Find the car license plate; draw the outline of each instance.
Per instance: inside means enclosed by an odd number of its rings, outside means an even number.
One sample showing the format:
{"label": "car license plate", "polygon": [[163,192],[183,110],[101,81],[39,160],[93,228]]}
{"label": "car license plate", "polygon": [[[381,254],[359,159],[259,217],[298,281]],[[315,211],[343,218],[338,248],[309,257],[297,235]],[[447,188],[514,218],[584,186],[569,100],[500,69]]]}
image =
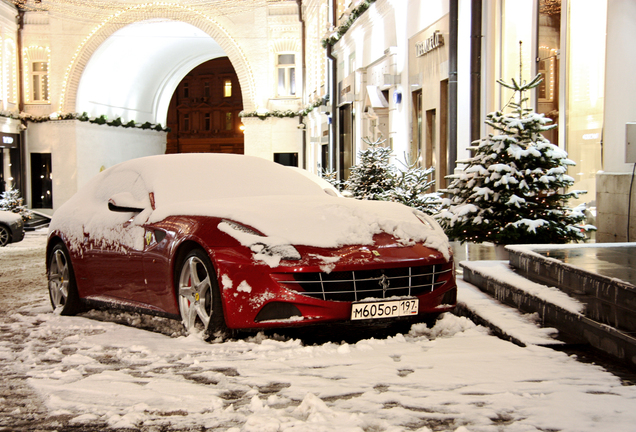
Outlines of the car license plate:
{"label": "car license plate", "polygon": [[358,302],[352,304],[351,320],[376,319],[416,315],[418,312],[419,300],[416,298],[410,298],[406,299],[371,302]]}

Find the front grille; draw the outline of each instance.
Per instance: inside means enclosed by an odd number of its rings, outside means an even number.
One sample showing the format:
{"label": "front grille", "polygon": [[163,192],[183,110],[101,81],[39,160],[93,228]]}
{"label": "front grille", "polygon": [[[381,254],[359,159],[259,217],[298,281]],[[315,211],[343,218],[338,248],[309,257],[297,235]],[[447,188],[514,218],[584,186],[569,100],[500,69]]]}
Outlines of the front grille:
{"label": "front grille", "polygon": [[293,273],[294,280],[279,281],[289,288],[311,297],[324,300],[335,301],[358,301],[368,298],[377,298],[382,299],[397,296],[417,296],[431,292],[445,283],[452,270],[452,263],[399,268],[356,271],[345,271],[326,273]]}

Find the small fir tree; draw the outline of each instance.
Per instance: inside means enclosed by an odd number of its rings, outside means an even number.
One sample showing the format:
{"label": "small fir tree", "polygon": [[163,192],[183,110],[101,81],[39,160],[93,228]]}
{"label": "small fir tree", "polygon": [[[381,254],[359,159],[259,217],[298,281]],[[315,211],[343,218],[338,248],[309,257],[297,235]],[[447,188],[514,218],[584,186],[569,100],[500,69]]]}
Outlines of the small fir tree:
{"label": "small fir tree", "polygon": [[425,169],[412,165],[405,166],[406,169],[398,171],[394,178],[394,184],[392,188],[380,195],[380,199],[390,201],[399,202],[403,204],[417,209],[428,214],[434,214],[439,210],[440,198],[440,194],[436,193],[428,193],[428,191],[435,181],[429,178],[434,172],[433,166]]}
{"label": "small fir tree", "polygon": [[368,148],[359,152],[360,164],[352,166],[349,177],[345,184],[346,189],[351,192],[354,198],[369,200],[380,200],[382,195],[393,188],[394,184],[395,168],[390,162],[390,158],[392,154],[392,150],[388,147],[381,146],[386,140],[379,140],[372,142],[367,138],[363,138],[363,141],[368,144]]}
{"label": "small fir tree", "polygon": [[337,171],[336,171],[332,169],[323,169],[321,172],[321,177],[333,186],[339,191],[342,191],[342,184],[343,182],[337,178]]}
{"label": "small fir tree", "polygon": [[358,199],[392,201],[401,203],[429,214],[437,213],[440,198],[438,193],[426,193],[435,181],[428,178],[434,170],[433,168],[424,169],[411,165],[406,165],[404,170],[397,169],[390,161],[392,150],[388,147],[382,146],[384,140],[371,141],[365,137],[364,142],[368,143],[368,148],[359,152],[360,163],[351,168],[351,174],[345,184],[346,189],[353,197]]}
{"label": "small fir tree", "polygon": [[1,194],[2,198],[0,200],[0,210],[9,211],[20,214],[24,221],[28,220],[32,218],[32,213],[27,207],[23,205],[23,198],[20,197],[20,192],[14,188],[10,190],[6,191]]}
{"label": "small fir tree", "polygon": [[580,224],[585,218],[582,212],[567,208],[567,201],[586,191],[562,192],[574,184],[574,179],[566,174],[568,166],[576,165],[567,156],[566,152],[548,141],[541,133],[557,126],[547,124],[553,121],[527,107],[528,98],[524,94],[539,85],[542,80],[540,73],[529,83],[512,80],[512,85],[498,79],[499,84],[514,91],[513,97],[508,104],[512,110],[505,114],[502,110],[488,114],[485,123],[495,130],[488,137],[474,142],[470,149],[472,157],[459,163],[466,164],[462,172],[446,177],[453,181],[444,192],[449,196],[443,200],[443,209],[438,218],[450,239],[475,242],[489,241],[498,244],[524,244],[561,243],[584,240],[586,236]]}

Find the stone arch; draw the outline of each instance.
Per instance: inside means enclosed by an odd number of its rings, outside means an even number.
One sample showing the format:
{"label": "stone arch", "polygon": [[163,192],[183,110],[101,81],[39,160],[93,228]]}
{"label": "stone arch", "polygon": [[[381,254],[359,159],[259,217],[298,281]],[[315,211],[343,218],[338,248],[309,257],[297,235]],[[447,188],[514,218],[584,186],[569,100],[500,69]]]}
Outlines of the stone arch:
{"label": "stone arch", "polygon": [[254,102],[255,86],[253,74],[246,56],[236,41],[231,37],[230,32],[212,17],[190,8],[176,4],[170,5],[172,8],[153,9],[151,4],[144,4],[130,7],[123,11],[112,15],[99,24],[80,44],[74,54],[64,76],[59,103],[59,110],[63,112],[74,112],[77,100],[77,94],[82,74],[91,57],[103,42],[118,30],[130,24],[159,18],[185,22],[198,28],[213,38],[225,52],[233,65],[241,86],[244,107],[247,111],[254,109]]}

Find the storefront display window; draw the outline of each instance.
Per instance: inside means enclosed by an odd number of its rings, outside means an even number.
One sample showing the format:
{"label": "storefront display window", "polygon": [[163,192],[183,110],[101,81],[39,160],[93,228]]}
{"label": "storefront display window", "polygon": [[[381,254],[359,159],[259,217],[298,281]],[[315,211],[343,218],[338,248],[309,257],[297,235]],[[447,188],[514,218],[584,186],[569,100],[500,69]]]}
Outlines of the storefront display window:
{"label": "storefront display window", "polygon": [[606,24],[607,4],[606,0],[579,0],[568,2],[567,68],[568,72],[566,117],[567,115],[566,146],[569,156],[577,165],[568,171],[575,180],[574,190],[587,190],[587,194],[581,196],[579,203],[584,202],[589,203],[595,200],[596,190],[596,173],[603,169],[602,152],[602,136],[604,104]]}
{"label": "storefront display window", "polygon": [[[524,19],[520,17],[529,17],[533,16],[533,0],[503,0],[502,39],[501,74],[499,78],[509,82],[513,78],[519,81],[521,73],[521,80],[529,81],[533,78],[532,69],[532,64],[533,56],[531,50],[533,37],[532,30],[533,28],[531,19]],[[513,91],[505,88],[501,87],[500,107],[505,106],[513,95]]]}

